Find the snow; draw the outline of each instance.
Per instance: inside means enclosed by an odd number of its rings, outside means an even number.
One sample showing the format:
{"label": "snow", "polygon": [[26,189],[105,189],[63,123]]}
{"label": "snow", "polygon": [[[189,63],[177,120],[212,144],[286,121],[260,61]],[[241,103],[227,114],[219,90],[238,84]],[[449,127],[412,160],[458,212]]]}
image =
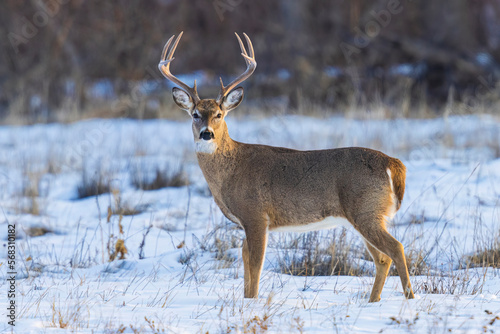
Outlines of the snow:
{"label": "snow", "polygon": [[[445,119],[360,120],[341,117],[319,119],[300,116],[284,116],[265,118],[237,118],[231,114],[227,120],[230,133],[236,140],[302,149],[360,146],[374,148],[401,159],[408,168],[405,197],[389,231],[404,244],[407,255],[413,250],[424,254],[433,272],[410,277],[417,298],[405,301],[398,276],[388,277],[380,303],[368,304],[373,276],[325,276],[303,277],[282,274],[279,269],[280,256],[292,250],[282,247],[300,234],[286,233],[271,234],[258,300],[243,299],[243,271],[240,246],[244,234],[225,220],[210,196],[195,157],[190,123],[161,120],[142,121],[97,119],[68,124],[0,127],[0,238],[3,246],[0,253],[0,277],[7,277],[7,224],[16,224],[17,233],[16,292],[17,316],[15,329],[6,322],[8,281],[0,279],[0,331],[26,333],[71,331],[86,333],[151,332],[182,333],[260,332],[363,333],[439,333],[443,332],[476,333],[500,331],[500,270],[492,268],[463,268],[463,257],[495,243],[499,235],[500,169],[500,119],[493,116],[451,116]],[[149,171],[175,169],[182,165],[189,176],[190,186],[147,191],[137,190],[131,184],[132,173],[143,167]],[[91,175],[100,173],[108,177],[116,191],[79,200],[77,191],[84,168]],[[108,207],[116,210],[118,198],[122,205],[141,209],[141,213],[131,216],[108,215]],[[128,251],[124,259],[108,260],[117,238],[122,238]],[[353,249],[363,244],[353,231],[347,231]],[[225,245],[228,259],[219,261],[222,241]],[[322,240],[328,242],[332,231],[319,232]],[[30,185],[38,190],[34,197],[26,193]],[[30,237],[34,228],[47,233]],[[358,259],[372,269],[372,262]],[[31,212],[33,202],[40,213]]]}

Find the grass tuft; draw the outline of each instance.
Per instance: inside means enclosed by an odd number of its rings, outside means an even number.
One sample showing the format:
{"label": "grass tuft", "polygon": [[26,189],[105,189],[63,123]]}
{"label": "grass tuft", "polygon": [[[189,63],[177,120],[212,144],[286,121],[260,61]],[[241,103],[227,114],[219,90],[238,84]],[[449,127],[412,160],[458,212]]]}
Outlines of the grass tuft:
{"label": "grass tuft", "polygon": [[281,273],[297,276],[320,276],[343,275],[353,276],[364,275],[371,271],[359,260],[361,252],[359,248],[353,248],[350,241],[346,236],[346,228],[327,232],[329,242],[325,242],[325,239],[320,232],[312,232],[300,235],[289,244],[280,246],[280,250],[279,269]]}
{"label": "grass tuft", "polygon": [[200,244],[201,249],[212,253],[214,258],[218,261],[217,269],[229,268],[234,264],[238,257],[230,251],[233,249],[242,247],[242,236],[243,232],[235,224],[223,222],[215,226],[211,232],[204,236],[203,240]]}
{"label": "grass tuft", "polygon": [[495,233],[491,234],[489,239],[481,240],[480,245],[477,250],[474,254],[465,256],[464,262],[469,266],[474,267],[487,267],[500,268],[500,229]]}
{"label": "grass tuft", "polygon": [[493,249],[486,249],[474,254],[467,257],[468,262],[474,267],[487,267],[500,268],[500,245]]}
{"label": "grass tuft", "polygon": [[112,191],[113,201],[113,205],[108,208],[108,215],[128,216],[132,216],[137,215],[143,212],[148,208],[148,204],[138,204],[134,205],[129,201],[123,201],[119,189],[113,189]]}
{"label": "grass tuft", "polygon": [[46,227],[40,226],[34,226],[26,229],[25,230],[26,235],[32,237],[37,237],[42,236],[49,233],[53,233],[54,231]]}
{"label": "grass tuft", "polygon": [[25,168],[23,180],[22,185],[22,189],[21,194],[23,198],[19,202],[18,210],[20,213],[24,213],[33,215],[38,216],[43,214],[41,207],[40,209],[41,189],[40,190],[43,174],[36,172],[30,172]]}
{"label": "grass tuft", "polygon": [[82,176],[80,185],[78,185],[78,199],[87,198],[87,197],[96,196],[107,193],[111,191],[110,179],[101,171],[98,171],[91,175],[85,166],[82,170]]}
{"label": "grass tuft", "polygon": [[162,169],[158,166],[153,170],[136,166],[132,168],[131,175],[131,180],[132,184],[135,188],[147,191],[150,190],[155,190],[170,187],[182,187],[190,184],[187,175],[182,167],[169,169]]}

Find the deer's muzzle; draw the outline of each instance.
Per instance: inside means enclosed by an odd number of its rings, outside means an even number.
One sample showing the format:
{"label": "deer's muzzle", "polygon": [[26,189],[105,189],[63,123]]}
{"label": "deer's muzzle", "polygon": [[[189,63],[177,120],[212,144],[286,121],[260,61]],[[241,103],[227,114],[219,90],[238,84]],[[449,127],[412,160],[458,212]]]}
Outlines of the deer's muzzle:
{"label": "deer's muzzle", "polygon": [[214,139],[214,134],[213,132],[208,130],[205,130],[200,133],[200,139],[202,139],[208,141],[212,139]]}

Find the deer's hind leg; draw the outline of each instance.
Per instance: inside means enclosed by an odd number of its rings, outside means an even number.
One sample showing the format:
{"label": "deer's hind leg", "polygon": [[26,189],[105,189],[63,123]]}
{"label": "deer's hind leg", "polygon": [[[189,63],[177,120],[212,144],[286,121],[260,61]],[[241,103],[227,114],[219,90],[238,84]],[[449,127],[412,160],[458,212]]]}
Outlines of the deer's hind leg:
{"label": "deer's hind leg", "polygon": [[[398,241],[386,230],[384,218],[376,215],[365,215],[362,219],[358,218],[355,223],[355,227],[365,240],[376,250],[388,256],[394,263],[401,280],[404,294],[406,298],[410,299],[414,298],[413,292],[409,278],[409,274],[404,253],[404,246]],[[389,266],[375,260],[377,271],[374,287],[370,298],[370,302],[379,300],[380,296],[377,289],[382,289]],[[379,260],[381,258],[377,253]],[[381,260],[385,261],[386,259]]]}
{"label": "deer's hind leg", "polygon": [[370,297],[369,302],[376,302],[380,301],[380,297],[392,262],[391,258],[378,250],[369,243],[365,241],[365,243],[372,257],[376,267],[376,274]]}

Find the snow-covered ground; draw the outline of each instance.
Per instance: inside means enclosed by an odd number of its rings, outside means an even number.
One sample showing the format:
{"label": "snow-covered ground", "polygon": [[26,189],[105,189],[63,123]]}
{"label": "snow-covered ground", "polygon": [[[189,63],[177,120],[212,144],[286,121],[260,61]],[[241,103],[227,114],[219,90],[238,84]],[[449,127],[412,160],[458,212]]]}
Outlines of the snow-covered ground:
{"label": "snow-covered ground", "polygon": [[[407,253],[422,254],[432,272],[411,277],[417,299],[406,301],[402,295],[399,277],[393,275],[387,280],[380,303],[367,304],[373,276],[328,276],[300,277],[281,274],[278,266],[284,253],[297,251],[284,248],[285,239],[300,236],[275,234],[271,237],[258,300],[243,299],[243,272],[240,249],[242,234],[224,219],[210,196],[194,154],[190,123],[169,121],[93,120],[66,125],[58,124],[0,128],[0,238],[2,245],[0,256],[0,332],[32,333],[64,331],[122,333],[149,332],[184,333],[269,333],[308,332],[396,333],[491,332],[500,331],[500,270],[491,268],[463,268],[464,258],[484,248],[497,246],[500,227],[500,119],[492,116],[452,116],[445,119],[409,120],[358,120],[336,117],[321,119],[295,116],[232,119],[230,114],[227,120],[231,137],[241,141],[304,149],[362,146],[381,150],[402,160],[408,168],[405,198],[390,230],[404,245]],[[156,169],[174,171],[181,167],[188,176],[190,186],[146,191],[136,189],[131,183],[138,173],[153,174]],[[16,224],[16,284],[16,327],[7,324],[8,289],[7,242],[9,224]],[[111,183],[115,192],[78,200],[83,171],[89,176],[100,175]],[[108,260],[120,238],[128,251],[124,259]],[[139,214],[119,217],[119,207],[136,209]],[[362,242],[353,232],[346,234],[355,249]],[[319,233],[323,241],[329,239],[331,230]],[[221,261],[221,249],[227,253]]]}

